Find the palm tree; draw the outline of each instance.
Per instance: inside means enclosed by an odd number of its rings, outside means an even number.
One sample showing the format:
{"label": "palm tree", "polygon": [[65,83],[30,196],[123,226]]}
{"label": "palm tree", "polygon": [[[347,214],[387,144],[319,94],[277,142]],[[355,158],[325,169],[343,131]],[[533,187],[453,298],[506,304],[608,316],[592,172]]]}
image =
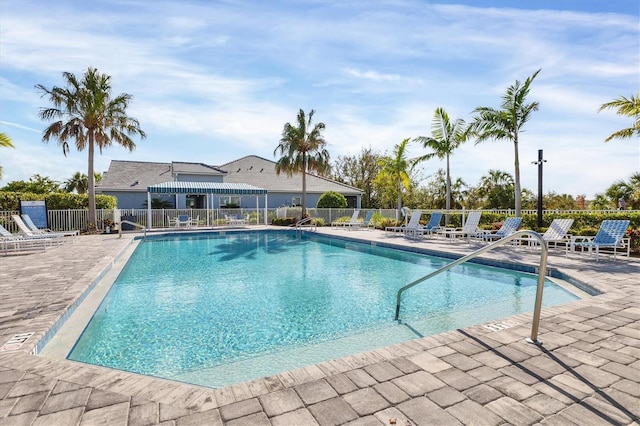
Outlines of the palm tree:
{"label": "palm tree", "polygon": [[284,171],[289,177],[296,173],[302,173],[302,218],[306,217],[306,175],[310,170],[323,174],[330,170],[330,160],[329,153],[325,148],[326,142],[321,133],[325,128],[325,124],[321,122],[316,124],[312,128],[312,119],[315,111],[311,110],[306,120],[304,111],[300,108],[297,118],[297,125],[286,123],[283,128],[282,137],[277,147],[274,151],[274,156],[280,153],[281,157],[276,163],[276,171],[278,175]]}
{"label": "palm tree", "polygon": [[54,107],[42,108],[39,113],[40,118],[45,121],[56,120],[47,127],[43,134],[43,142],[47,143],[51,138],[55,138],[62,147],[65,157],[69,151],[69,141],[74,140],[78,151],[88,150],[88,201],[89,217],[88,230],[96,229],[94,156],[95,146],[102,153],[103,149],[110,146],[115,142],[131,151],[136,147],[130,135],[139,135],[143,140],[146,135],[135,118],[127,116],[126,111],[132,96],[128,94],[121,94],[112,98],[110,76],[98,72],[95,68],[89,67],[80,80],[73,73],[63,72],[67,87],[54,87],[49,89],[39,84],[35,86],[44,96],[48,96]]}
{"label": "palm tree", "polygon": [[477,192],[485,199],[484,207],[491,209],[505,209],[510,207],[513,202],[513,195],[514,179],[510,174],[504,171],[490,169],[487,174],[481,177]]}
{"label": "palm tree", "polygon": [[84,194],[87,192],[88,184],[88,176],[80,172],[76,172],[73,176],[64,183],[66,192],[73,192],[74,190],[79,194]]}
{"label": "palm tree", "polygon": [[539,69],[522,83],[518,80],[512,85],[508,87],[506,92],[502,99],[501,109],[497,110],[489,107],[479,107],[474,110],[474,120],[471,124],[469,130],[477,139],[476,144],[488,140],[505,140],[512,141],[514,145],[515,163],[515,184],[514,188],[516,216],[521,216],[521,190],[518,147],[519,139],[519,134],[523,127],[530,118],[532,113],[538,110],[539,102],[525,103],[525,99],[529,92],[531,84],[541,70]]}
{"label": "palm tree", "polygon": [[410,188],[411,180],[409,175],[415,163],[414,161],[407,158],[407,148],[410,143],[410,139],[408,138],[403,140],[400,144],[395,144],[392,157],[385,156],[378,161],[381,168],[380,173],[382,177],[391,179],[394,183],[398,191],[397,204],[396,219],[399,220],[399,213],[402,208],[402,188]]}
{"label": "palm tree", "polygon": [[628,100],[624,95],[615,100],[601,105],[598,111],[599,112],[605,109],[615,109],[617,114],[623,116],[634,118],[634,123],[633,127],[623,129],[615,132],[605,139],[605,143],[615,138],[626,139],[630,138],[635,134],[636,137],[640,136],[640,91],[634,96],[632,94]]}
{"label": "palm tree", "polygon": [[[12,148],[14,147],[11,140],[9,136],[4,133],[0,133],[0,147],[8,147]],[[0,165],[0,180],[2,177],[2,168]]]}
{"label": "palm tree", "polygon": [[[432,152],[420,157],[416,158],[416,162],[424,161],[436,157],[440,159],[446,159],[446,183],[445,206],[446,210],[450,210],[451,206],[451,187],[450,164],[450,157],[456,149],[468,139],[468,135],[466,129],[465,121],[459,118],[452,122],[444,108],[440,107],[435,110],[431,126],[431,137],[418,136],[415,141],[422,143],[424,148],[431,149]],[[447,213],[446,219],[447,224],[449,217]]]}

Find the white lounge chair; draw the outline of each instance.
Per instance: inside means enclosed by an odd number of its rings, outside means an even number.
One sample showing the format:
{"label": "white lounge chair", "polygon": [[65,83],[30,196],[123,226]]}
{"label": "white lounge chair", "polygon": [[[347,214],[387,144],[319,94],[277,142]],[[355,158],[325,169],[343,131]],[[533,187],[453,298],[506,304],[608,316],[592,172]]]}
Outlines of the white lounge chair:
{"label": "white lounge chair", "polygon": [[358,219],[360,212],[360,210],[354,210],[354,211],[349,221],[342,221],[338,220],[331,223],[332,228],[357,226],[359,223]]}
{"label": "white lounge chair", "polygon": [[[571,235],[568,232],[574,221],[574,219],[554,219],[551,223],[549,227],[541,237],[549,249],[553,244],[553,248],[557,248],[558,243],[570,244]],[[538,240],[526,236],[518,239],[521,244],[526,244],[530,247],[535,246],[539,246]]]}
{"label": "white lounge chair", "polygon": [[479,231],[478,236],[481,239],[486,242],[496,241],[506,237],[516,232],[520,226],[522,219],[521,217],[511,217],[505,219],[500,227],[501,228],[494,232],[490,231]]}
{"label": "white lounge chair", "polygon": [[[629,238],[625,238],[625,234],[630,222],[629,220],[604,220],[595,236],[573,236],[570,243],[567,247],[566,253],[575,252],[575,248],[581,248],[582,253],[586,248],[590,254],[594,251],[598,262],[601,250],[612,251],[614,259],[618,253],[628,258],[630,254],[630,245]],[[620,248],[624,251],[619,252]]]}
{"label": "white lounge chair", "polygon": [[2,250],[6,254],[9,250],[20,251],[38,249],[45,249],[48,247],[58,244],[58,238],[42,236],[29,236],[25,234],[13,234],[1,225],[0,226],[0,239]]}
{"label": "white lounge chair", "polygon": [[462,228],[441,228],[438,234],[452,241],[459,237],[466,238],[469,242],[472,237],[477,237],[480,231],[478,228],[481,216],[482,211],[471,211],[468,215],[465,223]]}
{"label": "white lounge chair", "polygon": [[62,244],[64,236],[63,234],[53,233],[35,233],[27,226],[19,215],[12,215],[12,218],[18,227],[20,233],[31,239],[37,238],[41,239],[45,239],[53,243]]}
{"label": "white lounge chair", "polygon": [[45,228],[38,228],[34,223],[28,214],[22,214],[21,218],[25,224],[34,234],[39,235],[44,235],[61,234],[64,236],[74,236],[74,237],[79,235],[79,231],[53,231],[49,229]]}
{"label": "white lounge chair", "polygon": [[407,232],[414,232],[420,226],[419,221],[422,214],[422,210],[414,210],[411,215],[411,217],[409,221],[406,225],[390,227],[385,227],[385,234],[388,234],[389,232],[396,233],[400,233],[405,236]]}

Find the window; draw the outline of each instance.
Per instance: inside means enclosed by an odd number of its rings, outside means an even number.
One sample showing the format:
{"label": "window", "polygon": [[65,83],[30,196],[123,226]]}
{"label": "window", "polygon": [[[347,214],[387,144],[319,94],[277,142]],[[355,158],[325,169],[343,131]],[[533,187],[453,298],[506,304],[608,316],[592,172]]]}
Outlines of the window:
{"label": "window", "polygon": [[239,196],[220,196],[220,207],[235,208],[239,208],[241,204],[241,197]]}
{"label": "window", "polygon": [[297,196],[299,197],[292,197],[292,202],[291,206],[294,207],[299,207],[302,205],[301,201],[301,197]]}

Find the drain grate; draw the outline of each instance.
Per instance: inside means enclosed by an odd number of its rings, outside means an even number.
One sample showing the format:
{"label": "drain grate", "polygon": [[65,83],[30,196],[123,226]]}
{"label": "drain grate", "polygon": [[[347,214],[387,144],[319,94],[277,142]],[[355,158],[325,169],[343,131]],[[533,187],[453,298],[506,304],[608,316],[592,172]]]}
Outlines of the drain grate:
{"label": "drain grate", "polygon": [[483,325],[483,327],[491,331],[498,331],[507,329],[512,328],[514,324],[507,322],[499,322],[495,323],[491,323]]}
{"label": "drain grate", "polygon": [[11,351],[19,350],[18,349],[35,333],[32,332],[28,333],[23,333],[17,334],[3,345],[0,349],[0,352]]}

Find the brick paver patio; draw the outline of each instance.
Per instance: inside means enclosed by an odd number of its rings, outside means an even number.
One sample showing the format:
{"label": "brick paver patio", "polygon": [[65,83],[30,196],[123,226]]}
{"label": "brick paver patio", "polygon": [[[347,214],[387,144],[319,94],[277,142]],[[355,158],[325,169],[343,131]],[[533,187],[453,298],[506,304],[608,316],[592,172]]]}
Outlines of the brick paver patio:
{"label": "brick paver patio", "polygon": [[[531,328],[531,313],[505,318],[511,328],[493,330],[479,325],[402,343],[218,389],[183,384],[70,361],[34,355],[38,343],[49,332],[128,245],[133,236],[98,235],[80,237],[57,248],[22,256],[0,256],[0,346],[5,346],[0,355],[0,425],[150,425],[432,425],[523,425],[527,424],[574,425],[636,424],[640,416],[640,260],[594,261],[590,258],[552,253],[548,265],[597,290],[603,294],[542,311],[539,336],[541,347],[524,342]],[[346,231],[321,228],[320,232],[389,243],[417,246],[459,254],[470,253],[476,246],[426,240],[419,242],[387,237],[380,231]],[[488,258],[537,265],[539,256],[526,250],[500,249],[486,254]],[[5,345],[13,338],[16,344]]]}

